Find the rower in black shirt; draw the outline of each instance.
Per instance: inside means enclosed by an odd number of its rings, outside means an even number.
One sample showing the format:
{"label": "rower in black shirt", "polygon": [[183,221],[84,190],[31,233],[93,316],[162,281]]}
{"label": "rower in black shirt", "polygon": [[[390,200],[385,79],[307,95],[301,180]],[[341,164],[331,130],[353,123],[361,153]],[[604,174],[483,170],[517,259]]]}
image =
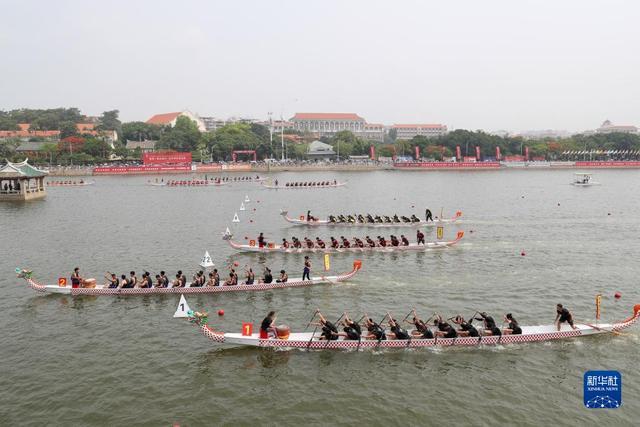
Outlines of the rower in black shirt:
{"label": "rower in black shirt", "polygon": [[398,322],[389,314],[389,320],[388,322],[391,332],[395,339],[400,340],[406,340],[410,338],[410,337],[407,331],[399,326]]}
{"label": "rower in black shirt", "polygon": [[471,321],[467,322],[462,315],[458,314],[453,320],[454,323],[459,325],[460,327],[459,335],[462,336],[478,337],[479,333],[477,329],[471,324]]}
{"label": "rower in black shirt", "polygon": [[349,240],[347,239],[343,236],[341,236],[342,246],[344,248],[350,248],[351,245],[350,244]]}
{"label": "rower in black shirt", "polygon": [[522,330],[517,321],[512,315],[511,313],[507,313],[504,318],[504,321],[508,323],[508,324],[507,328],[502,331],[505,335],[509,334],[518,335],[522,334]]}
{"label": "rower in black shirt", "polygon": [[448,323],[444,321],[442,317],[439,314],[434,321],[434,325],[437,326],[438,330],[435,334],[439,337],[446,338],[456,338],[457,334],[456,330]]}
{"label": "rower in black shirt", "polygon": [[433,333],[426,323],[419,318],[413,309],[413,317],[411,322],[405,320],[405,322],[411,324],[415,326],[415,330],[412,331],[411,334],[414,338],[431,339],[435,338]]}
{"label": "rower in black shirt", "polygon": [[416,236],[417,238],[417,244],[425,244],[425,237],[424,233],[421,232],[421,230],[417,230]]}
{"label": "rower in black shirt", "polygon": [[344,320],[342,321],[344,334],[339,334],[347,339],[352,340],[356,340],[356,341],[360,340],[361,334],[361,329],[360,325],[356,322],[349,318],[348,314],[345,311],[344,316]]}
{"label": "rower in black shirt", "polygon": [[331,247],[335,249],[338,248],[339,248],[340,245],[338,241],[332,236],[331,238],[330,236],[331,243]]}
{"label": "rower in black shirt", "polygon": [[318,247],[323,249],[326,248],[326,245],[323,240],[322,240],[318,237],[316,237],[316,243],[318,246]]}
{"label": "rower in black shirt", "polygon": [[384,329],[365,314],[365,325],[369,333],[366,337],[368,339],[375,339],[378,341],[386,340],[387,338]]}
{"label": "rower in black shirt", "polygon": [[368,245],[368,246],[372,248],[376,246],[375,242],[368,236],[366,236],[366,241]]}
{"label": "rower in black shirt", "polygon": [[321,312],[318,310],[317,312],[320,320],[319,323],[311,323],[311,325],[322,327],[322,331],[320,339],[323,340],[337,340],[339,336],[338,330],[336,326],[331,322],[325,319]]}
{"label": "rower in black shirt", "polygon": [[484,330],[485,328],[484,335],[494,335],[498,336],[502,335],[501,330],[497,327],[494,319],[485,312],[479,312],[480,318],[475,318],[475,320],[484,321]]}
{"label": "rower in black shirt", "polygon": [[402,246],[409,246],[409,242],[407,238],[403,235],[401,235],[401,238]]}

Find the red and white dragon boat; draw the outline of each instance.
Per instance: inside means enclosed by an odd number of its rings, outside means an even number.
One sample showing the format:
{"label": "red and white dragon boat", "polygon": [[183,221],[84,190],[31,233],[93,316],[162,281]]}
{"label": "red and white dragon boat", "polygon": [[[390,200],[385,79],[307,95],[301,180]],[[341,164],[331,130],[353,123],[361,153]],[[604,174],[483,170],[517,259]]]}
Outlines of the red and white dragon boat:
{"label": "red and white dragon boat", "polygon": [[321,332],[308,332],[290,333],[286,339],[274,338],[260,338],[259,333],[246,334],[217,331],[197,318],[190,318],[199,328],[201,333],[216,344],[228,344],[267,348],[290,349],[312,349],[316,350],[335,349],[374,349],[391,348],[395,349],[441,347],[499,345],[518,344],[574,338],[610,333],[617,334],[622,330],[628,328],[637,322],[640,317],[640,304],[633,306],[633,315],[622,321],[611,323],[590,324],[582,323],[575,324],[575,330],[564,323],[559,332],[555,325],[522,326],[522,334],[512,335],[426,339],[414,338],[407,340],[349,340],[341,337],[337,340],[329,341],[320,339]]}
{"label": "red and white dragon boat", "polygon": [[346,186],[348,182],[332,182],[328,184],[324,185],[286,185],[287,184],[294,184],[292,183],[285,183],[285,185],[277,185],[273,184],[269,184],[265,182],[261,182],[263,187],[269,189],[317,189],[334,188]]}
{"label": "red and white dragon boat", "polygon": [[376,222],[334,222],[327,220],[307,220],[306,215],[300,215],[299,218],[293,218],[288,216],[288,211],[282,210],[279,214],[288,222],[297,225],[310,226],[314,227],[319,226],[342,227],[360,227],[383,228],[414,227],[422,227],[437,226],[454,223],[462,216],[462,211],[457,211],[455,215],[449,219],[441,218],[437,218],[433,221],[426,221],[422,220],[414,222],[384,222],[380,223]]}
{"label": "red and white dragon boat", "polygon": [[232,235],[224,235],[223,239],[228,241],[231,247],[239,251],[248,252],[256,252],[269,253],[273,252],[286,253],[376,253],[399,252],[410,252],[423,251],[431,249],[443,249],[454,245],[460,241],[464,235],[464,231],[458,231],[455,239],[450,241],[441,241],[427,242],[424,244],[411,243],[407,246],[378,246],[374,247],[366,246],[362,247],[352,246],[348,248],[341,247],[339,248],[333,248],[329,246],[322,248],[315,246],[311,248],[306,247],[298,248],[289,247],[285,248],[281,245],[273,243],[269,243],[262,247],[256,244],[256,240],[250,240],[248,244],[243,244],[232,241]]}
{"label": "red and white dragon boat", "polygon": [[66,180],[68,181],[46,181],[45,184],[48,187],[81,187],[93,185],[95,184],[95,181],[72,181]]}
{"label": "red and white dragon boat", "polygon": [[300,278],[293,278],[284,283],[266,283],[258,282],[252,285],[239,284],[232,286],[214,286],[192,287],[188,284],[184,287],[155,288],[110,288],[97,285],[93,288],[74,288],[70,286],[50,285],[41,284],[32,277],[32,273],[28,270],[17,270],[17,276],[24,279],[33,290],[39,293],[61,294],[74,296],[85,295],[108,295],[117,296],[165,294],[210,294],[230,292],[255,291],[260,291],[287,288],[294,288],[322,284],[333,284],[351,279],[361,268],[363,263],[359,260],[355,260],[351,271],[331,276],[316,276],[304,281]]}
{"label": "red and white dragon boat", "polygon": [[223,186],[229,184],[229,182],[223,181],[194,180],[173,180],[175,181],[155,182],[148,182],[148,185],[154,186],[167,187],[196,187],[219,186]]}

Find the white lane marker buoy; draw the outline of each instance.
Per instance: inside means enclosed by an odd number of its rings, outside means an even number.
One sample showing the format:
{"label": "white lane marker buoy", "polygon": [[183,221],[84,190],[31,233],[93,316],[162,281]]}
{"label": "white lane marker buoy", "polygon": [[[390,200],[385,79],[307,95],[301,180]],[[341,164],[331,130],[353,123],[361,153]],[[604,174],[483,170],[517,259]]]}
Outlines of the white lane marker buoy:
{"label": "white lane marker buoy", "polygon": [[216,264],[213,263],[208,251],[205,251],[205,253],[201,261],[200,266],[204,268],[212,267]]}
{"label": "white lane marker buoy", "polygon": [[249,197],[250,196],[246,195],[245,196],[244,202],[247,203],[251,202],[250,201]]}
{"label": "white lane marker buoy", "polygon": [[245,207],[244,203],[241,203],[240,209],[238,210],[242,211],[245,211]]}
{"label": "white lane marker buoy", "polygon": [[235,213],[232,221],[234,223],[239,223],[240,221],[237,213]]}
{"label": "white lane marker buoy", "polygon": [[176,318],[184,318],[188,317],[188,313],[190,310],[190,308],[183,294],[181,294],[180,300],[177,308],[175,313],[173,317]]}

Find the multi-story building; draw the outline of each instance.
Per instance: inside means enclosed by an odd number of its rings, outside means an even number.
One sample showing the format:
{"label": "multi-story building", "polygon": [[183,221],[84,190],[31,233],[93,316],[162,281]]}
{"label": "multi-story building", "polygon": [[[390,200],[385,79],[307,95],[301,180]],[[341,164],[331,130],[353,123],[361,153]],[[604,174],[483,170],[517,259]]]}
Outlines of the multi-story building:
{"label": "multi-story building", "polygon": [[355,134],[360,134],[364,132],[366,123],[365,119],[354,113],[296,113],[290,120],[293,124],[294,129],[299,131],[312,133],[318,136],[331,136],[338,132],[345,130],[353,132]]}
{"label": "multi-story building", "polygon": [[635,126],[629,125],[614,125],[610,120],[605,120],[600,127],[596,129],[596,133],[602,134],[615,133],[624,133],[637,134],[639,129]]}
{"label": "multi-story building", "polygon": [[435,137],[443,136],[447,133],[447,129],[446,125],[438,124],[394,124],[391,128],[396,130],[397,134],[397,139],[408,140],[416,136]]}
{"label": "multi-story building", "polygon": [[382,124],[366,123],[363,132],[358,135],[369,141],[382,142],[384,141],[385,129],[384,125]]}

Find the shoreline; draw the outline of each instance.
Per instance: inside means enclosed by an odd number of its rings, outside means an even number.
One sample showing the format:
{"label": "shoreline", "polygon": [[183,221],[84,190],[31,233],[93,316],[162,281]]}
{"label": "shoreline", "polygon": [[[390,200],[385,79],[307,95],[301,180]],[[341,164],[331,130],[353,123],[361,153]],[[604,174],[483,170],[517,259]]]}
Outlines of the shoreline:
{"label": "shoreline", "polygon": [[463,164],[459,163],[439,162],[385,164],[331,164],[313,165],[309,164],[295,165],[258,165],[242,164],[220,165],[215,166],[207,165],[197,165],[193,168],[187,170],[183,167],[173,169],[169,167],[160,169],[152,167],[145,169],[132,167],[124,168],[120,171],[116,167],[109,171],[96,172],[95,167],[68,167],[45,169],[49,172],[48,176],[58,177],[71,176],[92,176],[105,175],[114,176],[165,175],[187,175],[233,173],[249,173],[300,172],[364,172],[393,170],[402,172],[409,171],[413,172],[456,171],[492,171],[525,170],[574,169],[640,169],[640,161],[572,161],[570,162],[499,162],[483,162]]}

